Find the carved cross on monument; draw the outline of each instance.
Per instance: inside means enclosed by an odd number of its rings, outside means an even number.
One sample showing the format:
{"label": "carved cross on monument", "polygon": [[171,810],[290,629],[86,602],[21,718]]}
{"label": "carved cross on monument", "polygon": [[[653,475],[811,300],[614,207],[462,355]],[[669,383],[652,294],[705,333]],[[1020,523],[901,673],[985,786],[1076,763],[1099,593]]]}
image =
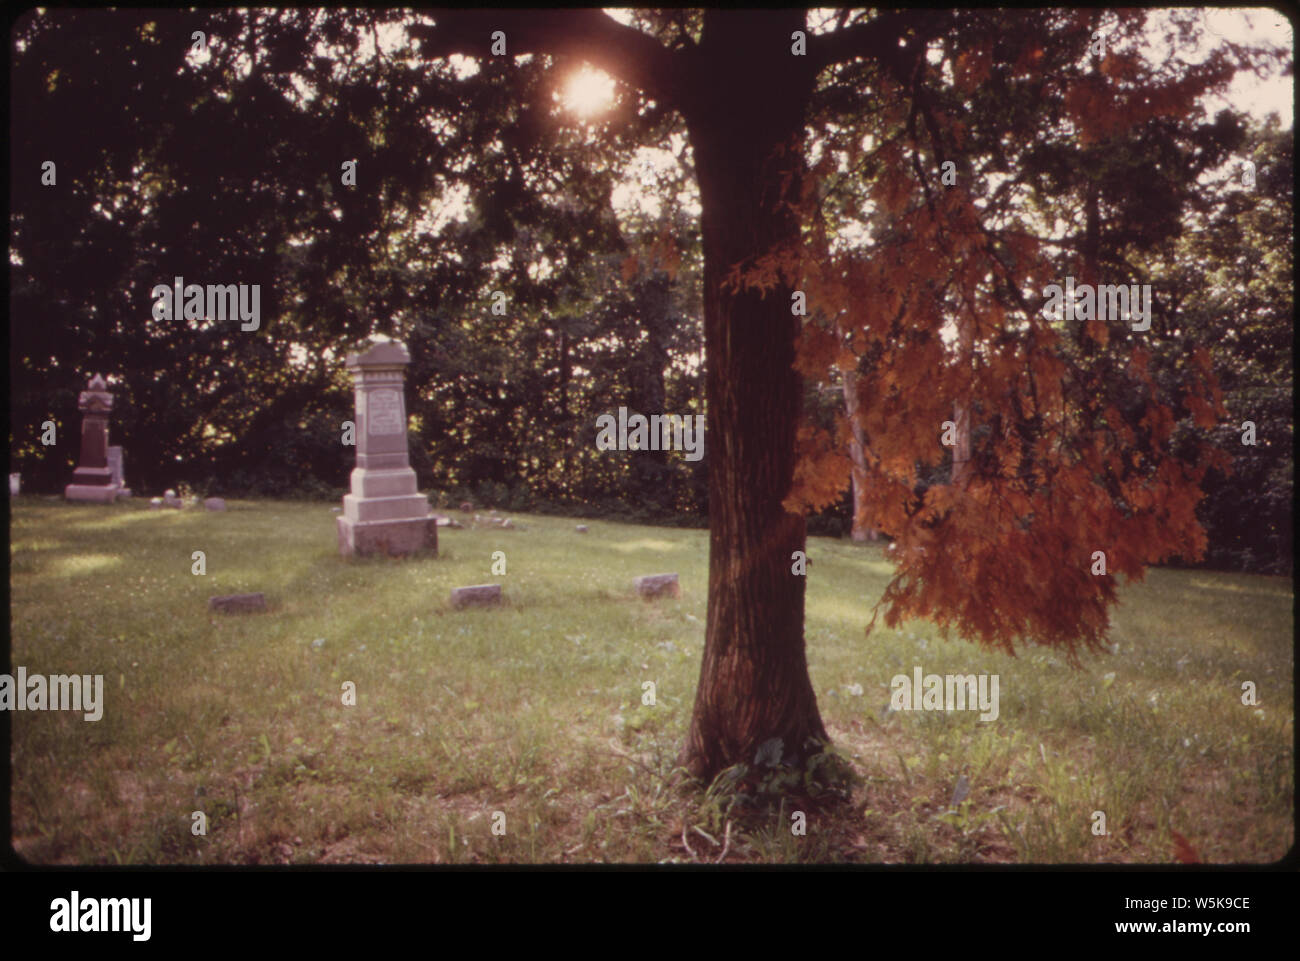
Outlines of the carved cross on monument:
{"label": "carved cross on monument", "polygon": [[409,465],[407,422],[403,393],[405,368],[411,361],[405,346],[396,340],[377,343],[363,353],[350,353],[345,362],[355,381],[356,466],[351,475],[351,492],[343,498],[343,514],[337,518],[340,551],[343,555],[380,553],[402,555],[437,548],[436,520],[425,497],[418,493],[416,473]]}

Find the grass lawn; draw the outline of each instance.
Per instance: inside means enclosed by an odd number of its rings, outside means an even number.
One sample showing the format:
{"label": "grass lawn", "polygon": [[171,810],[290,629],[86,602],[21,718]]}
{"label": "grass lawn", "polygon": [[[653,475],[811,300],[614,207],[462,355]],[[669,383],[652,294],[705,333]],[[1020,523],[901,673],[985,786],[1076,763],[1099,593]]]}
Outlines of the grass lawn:
{"label": "grass lawn", "polygon": [[[1074,669],[1053,651],[1030,647],[1017,657],[988,652],[917,622],[864,639],[864,626],[892,571],[879,546],[810,538],[806,635],[811,674],[829,733],[861,777],[849,804],[808,816],[806,836],[792,835],[789,809],[743,822],[728,817],[727,796],[687,789],[672,774],[694,699],[706,619],[707,533],[590,521],[586,535],[569,519],[512,515],[521,529],[439,529],[439,557],[405,561],[340,559],[330,504],[230,500],[228,513],[152,511],[143,500],[105,507],[27,496],[11,498],[11,673],[104,675],[103,719],[90,723],[74,712],[12,712],[12,844],[25,860],[45,864],[656,862],[724,859],[728,862],[1171,862],[1176,831],[1208,862],[1272,862],[1293,845],[1293,592],[1289,579],[1160,569],[1121,590],[1109,653]],[[926,674],[998,674],[1001,713],[988,723],[971,711],[888,712],[890,678],[921,666]],[[506,607],[452,611],[447,598],[452,586],[503,583]],[[678,571],[683,597],[643,602],[630,589],[634,575]],[[262,590],[271,608],[264,614],[211,615],[208,596]],[[1258,704],[1242,705],[1242,682],[1256,683]],[[492,553],[506,553],[507,574],[492,577]],[[643,681],[656,683],[656,705],[642,706]],[[191,833],[194,811],[207,816],[206,836]],[[970,795],[953,808],[954,787],[964,776]],[[206,575],[191,573],[197,550],[206,552]],[[1093,835],[1095,811],[1105,812],[1107,835]],[[343,705],[343,683],[355,683],[356,706]]]}

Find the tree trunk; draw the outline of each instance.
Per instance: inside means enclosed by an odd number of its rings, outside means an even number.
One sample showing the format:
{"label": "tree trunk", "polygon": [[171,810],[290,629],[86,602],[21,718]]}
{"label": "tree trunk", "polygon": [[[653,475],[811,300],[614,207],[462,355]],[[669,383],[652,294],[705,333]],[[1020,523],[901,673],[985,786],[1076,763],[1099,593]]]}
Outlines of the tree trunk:
{"label": "tree trunk", "polygon": [[[667,413],[665,372],[671,364],[667,343],[667,335],[670,324],[669,283],[667,275],[659,272],[637,283],[634,298],[637,325],[646,335],[644,341],[628,360],[629,408],[644,415]],[[637,498],[646,504],[661,509],[671,507],[673,497],[672,480],[667,449],[652,441],[653,449],[642,451],[631,462],[631,487]]]}
{"label": "tree trunk", "polygon": [[789,52],[790,33],[803,27],[804,11],[709,11],[699,54],[711,83],[700,87],[687,116],[701,196],[704,264],[707,431],[709,470],[710,567],[707,630],[699,684],[683,764],[694,775],[707,781],[732,764],[753,764],[757,747],[772,738],[782,738],[785,758],[803,759],[809,738],[827,739],[807,669],[803,631],[806,578],[792,573],[792,552],[805,549],[806,521],[781,507],[793,480],[796,431],[802,403],[801,379],[792,366],[800,322],[791,312],[791,287],[783,282],[767,292],[723,287],[727,272],[799,237],[799,223],[785,202],[796,197],[802,162],[803,114],[812,82]]}
{"label": "tree trunk", "polygon": [[569,408],[568,387],[571,373],[570,346],[566,327],[568,323],[567,319],[560,322],[558,351],[559,355],[560,425],[564,433],[561,442],[563,451],[560,480],[560,486],[566,499],[572,497],[573,488],[572,481],[571,466],[574,437],[574,426],[571,420]]}
{"label": "tree trunk", "polygon": [[852,517],[851,540],[855,542],[873,541],[878,538],[878,530],[867,520],[864,502],[868,483],[865,459],[865,434],[857,418],[860,405],[857,372],[853,368],[841,371],[845,409],[851,432],[850,451],[853,513]]}
{"label": "tree trunk", "polygon": [[[954,403],[954,418],[956,429],[956,443],[953,455],[951,483],[956,486],[964,486],[970,478],[971,438],[971,414],[970,405],[962,400]],[[974,333],[971,319],[959,313],[957,322],[959,334],[958,342],[960,362],[969,369],[972,363],[973,339]]]}

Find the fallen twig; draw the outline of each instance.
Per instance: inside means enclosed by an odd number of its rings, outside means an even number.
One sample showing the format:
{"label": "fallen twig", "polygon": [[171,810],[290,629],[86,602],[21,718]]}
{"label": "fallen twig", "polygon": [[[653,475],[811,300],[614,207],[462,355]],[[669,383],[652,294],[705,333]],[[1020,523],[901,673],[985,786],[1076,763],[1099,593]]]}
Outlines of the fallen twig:
{"label": "fallen twig", "polygon": [[723,849],[721,854],[714,863],[721,863],[725,858],[729,849],[729,845],[731,826],[731,822],[729,819],[726,823]]}
{"label": "fallen twig", "polygon": [[692,829],[710,842],[715,847],[719,847],[719,842],[697,825],[692,827]]}

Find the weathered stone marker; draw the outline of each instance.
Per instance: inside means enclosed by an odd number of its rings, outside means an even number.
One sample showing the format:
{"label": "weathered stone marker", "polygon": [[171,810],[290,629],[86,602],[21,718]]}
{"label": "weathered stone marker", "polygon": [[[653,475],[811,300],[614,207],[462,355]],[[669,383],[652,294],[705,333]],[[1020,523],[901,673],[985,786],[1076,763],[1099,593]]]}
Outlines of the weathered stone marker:
{"label": "weathered stone marker", "polygon": [[337,520],[340,552],[345,556],[381,553],[396,556],[423,550],[437,551],[436,522],[426,498],[418,493],[416,474],[409,464],[406,414],[403,394],[404,370],[411,360],[404,345],[396,341],[384,341],[359,354],[350,352],[345,363],[355,382],[356,466],[351,475],[351,492],[343,498],[343,514]]}
{"label": "weathered stone marker", "polygon": [[117,486],[123,486],[123,465],[122,448],[118,445],[111,445],[107,447],[107,465],[110,471],[111,483]]}
{"label": "weathered stone marker", "polygon": [[644,598],[652,598],[667,594],[676,597],[680,597],[680,587],[677,573],[665,573],[639,577],[634,580],[634,584],[638,593]]}
{"label": "weathered stone marker", "polygon": [[580,533],[588,533],[588,525],[576,525],[575,530]]}
{"label": "weathered stone marker", "polygon": [[114,503],[120,488],[113,484],[112,472],[108,462],[108,422],[114,400],[102,375],[96,373],[89,381],[87,389],[79,394],[78,406],[82,413],[82,423],[79,465],[74,472],[72,482],[64,488],[66,500],[102,503]]}
{"label": "weathered stone marker", "polygon": [[224,613],[233,613],[266,610],[266,602],[263,592],[210,597],[209,609]]}
{"label": "weathered stone marker", "polygon": [[16,496],[20,494],[21,481],[21,477],[20,473],[9,473],[9,488],[11,496]]}
{"label": "weathered stone marker", "polygon": [[495,606],[500,604],[502,600],[502,589],[500,584],[485,584],[451,589],[451,602],[453,607],[458,609],[471,606]]}
{"label": "weathered stone marker", "polygon": [[204,507],[209,511],[227,511],[226,503],[223,498],[215,497],[210,497],[204,500]]}
{"label": "weathered stone marker", "polygon": [[124,455],[122,446],[112,445],[107,448],[107,461],[111,476],[111,484],[118,488],[117,498],[128,498],[132,497],[132,491],[124,484]]}

